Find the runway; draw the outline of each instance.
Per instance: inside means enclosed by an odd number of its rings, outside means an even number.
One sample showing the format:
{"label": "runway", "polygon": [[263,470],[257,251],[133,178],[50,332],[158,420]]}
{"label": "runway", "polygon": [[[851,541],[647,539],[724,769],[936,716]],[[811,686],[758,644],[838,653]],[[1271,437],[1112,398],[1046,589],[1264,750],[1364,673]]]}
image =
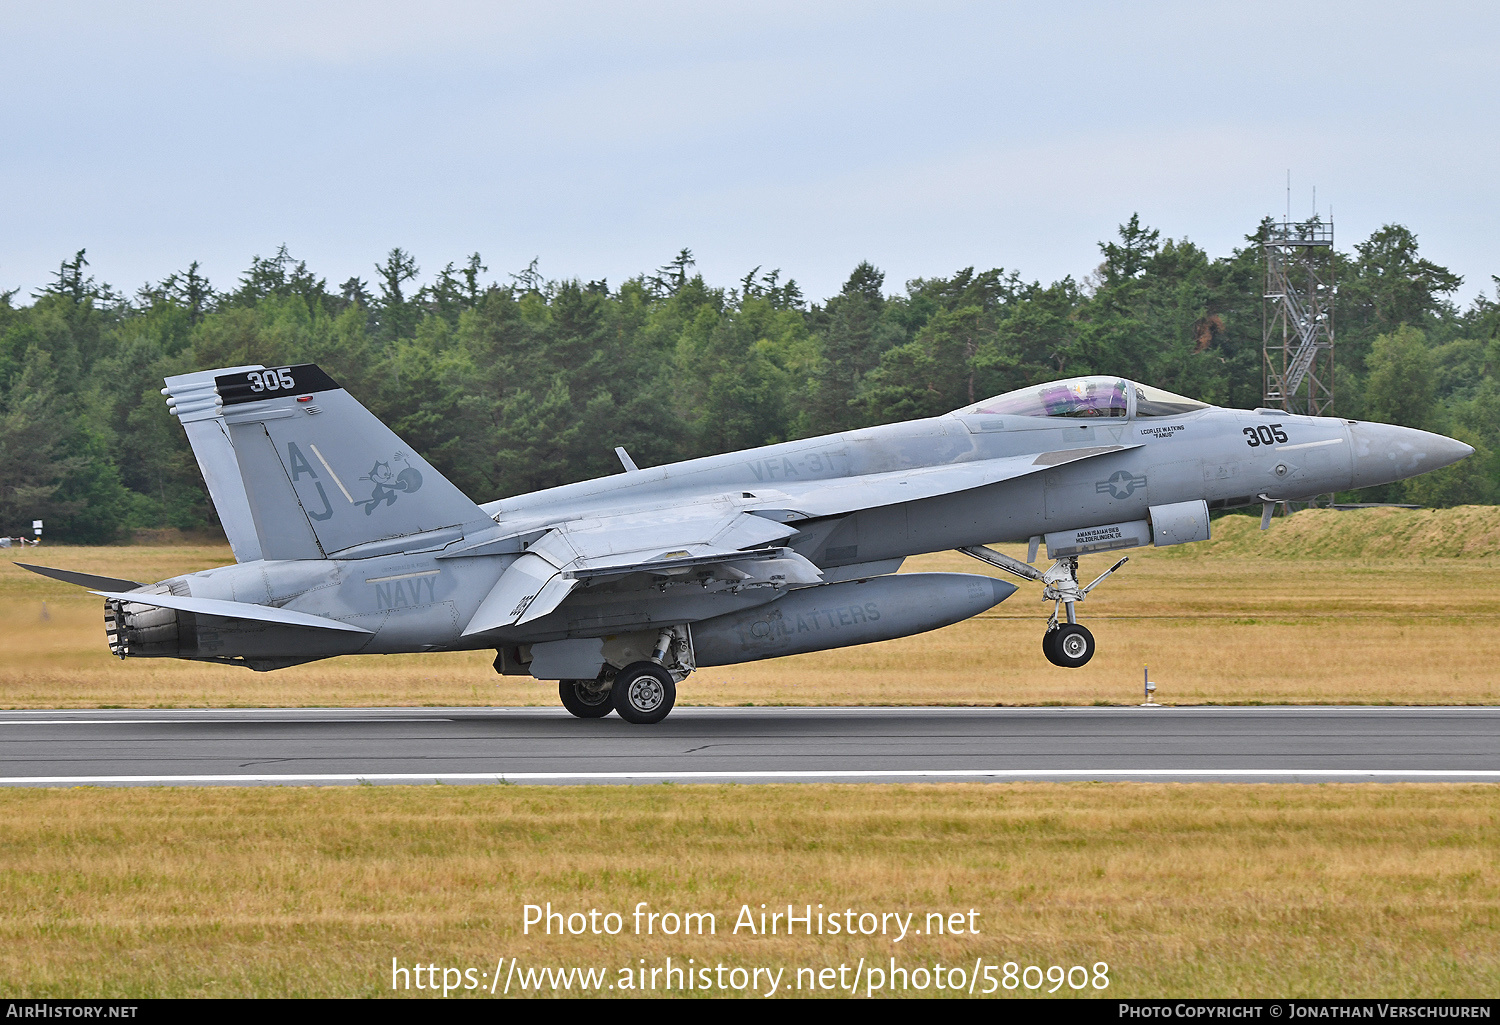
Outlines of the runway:
{"label": "runway", "polygon": [[897,782],[914,781],[1114,780],[1264,782],[1393,781],[1500,781],[1500,707],[1278,707],[1155,708],[680,708],[656,727],[633,726],[615,718],[576,720],[559,708],[62,710],[0,711],[0,784],[8,786],[423,783]]}

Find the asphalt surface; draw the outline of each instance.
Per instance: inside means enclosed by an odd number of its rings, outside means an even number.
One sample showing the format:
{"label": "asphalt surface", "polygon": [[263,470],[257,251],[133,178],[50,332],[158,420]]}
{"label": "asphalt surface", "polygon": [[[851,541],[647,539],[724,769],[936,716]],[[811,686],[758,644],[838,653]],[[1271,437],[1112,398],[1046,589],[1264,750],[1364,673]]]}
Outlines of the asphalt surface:
{"label": "asphalt surface", "polygon": [[633,726],[616,718],[578,721],[559,708],[74,710],[0,711],[0,785],[148,785],[416,783],[585,783],[988,780],[1422,781],[1500,781],[1500,707],[1297,707],[1091,708],[681,708],[657,726]]}

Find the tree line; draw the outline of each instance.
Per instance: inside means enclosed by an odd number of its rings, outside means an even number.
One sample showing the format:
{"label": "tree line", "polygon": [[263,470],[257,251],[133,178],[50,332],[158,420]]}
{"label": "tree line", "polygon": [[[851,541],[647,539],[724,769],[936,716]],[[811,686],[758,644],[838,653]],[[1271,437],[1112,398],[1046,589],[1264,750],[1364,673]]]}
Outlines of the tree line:
{"label": "tree line", "polygon": [[[1133,216],[1100,249],[1094,273],[1044,284],[999,268],[910,280],[898,291],[869,262],[857,265],[837,295],[811,303],[792,278],[758,267],[730,285],[705,282],[687,248],[661,267],[619,283],[547,278],[536,264],[495,278],[477,253],[444,267],[424,286],[415,256],[394,248],[370,275],[333,287],[285,249],[255,259],[231,288],[214,287],[195,263],[127,296],[91,276],[85,250],[61,262],[50,284],[25,297],[0,291],[0,533],[16,534],[40,517],[54,539],[107,543],[141,527],[213,528],[217,522],[186,439],[158,393],[164,376],[223,365],[318,363],[477,502],[615,472],[614,445],[625,445],[640,466],[943,412],[991,395],[1068,375],[1114,373],[1218,404],[1252,408],[1260,403],[1263,264],[1258,232],[1227,256],[1212,258],[1189,240],[1166,239]],[[1336,281],[1336,413],[1446,432],[1475,446],[1477,455],[1439,473],[1360,494],[1360,500],[1452,505],[1500,499],[1500,292],[1458,305],[1459,277],[1423,257],[1409,228],[1388,224],[1347,252],[1327,252],[1324,279]]]}

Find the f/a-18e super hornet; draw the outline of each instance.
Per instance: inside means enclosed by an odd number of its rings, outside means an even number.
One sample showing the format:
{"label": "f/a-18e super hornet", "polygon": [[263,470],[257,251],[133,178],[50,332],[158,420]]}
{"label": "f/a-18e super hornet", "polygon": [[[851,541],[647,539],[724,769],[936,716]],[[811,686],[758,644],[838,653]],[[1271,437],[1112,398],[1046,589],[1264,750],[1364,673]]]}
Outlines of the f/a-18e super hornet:
{"label": "f/a-18e super hornet", "polygon": [[[241,366],[168,378],[163,393],[188,435],[237,563],[148,585],[58,569],[38,570],[103,595],[109,649],[121,658],[166,656],[274,670],[336,655],[495,649],[497,672],[558,681],[562,702],[573,715],[656,723],[673,708],[676,684],[696,669],[907,636],[965,620],[1005,600],[1017,587],[986,575],[896,572],[909,555],[955,549],[1041,586],[1052,607],[1041,646],[1053,665],[1082,667],[1096,649],[1075,608],[1104,577],[1080,584],[1080,555],[1206,540],[1213,510],[1262,504],[1266,526],[1275,503],[1399,480],[1453,463],[1473,450],[1460,442],[1415,429],[1269,410],[1224,409],[1116,377],[1082,377],[1018,390],[938,416],[640,469],[621,448],[622,473],[477,505],[316,366]],[[1027,563],[983,546],[998,542],[1030,543]],[[1032,566],[1044,545],[1050,568]]]}

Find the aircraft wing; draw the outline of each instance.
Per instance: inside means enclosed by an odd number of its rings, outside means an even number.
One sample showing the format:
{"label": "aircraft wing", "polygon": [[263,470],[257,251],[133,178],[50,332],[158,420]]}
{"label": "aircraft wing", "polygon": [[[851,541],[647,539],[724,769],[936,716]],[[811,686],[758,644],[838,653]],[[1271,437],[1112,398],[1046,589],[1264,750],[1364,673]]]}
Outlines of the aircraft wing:
{"label": "aircraft wing", "polygon": [[729,553],[782,540],[798,532],[794,527],[772,522],[723,501],[692,504],[681,504],[663,509],[581,517],[558,524],[547,537],[532,545],[530,550],[546,552],[561,568],[578,570],[721,552]]}
{"label": "aircraft wing", "polygon": [[94,590],[90,592],[110,599],[226,618],[234,618],[293,626],[367,634],[373,631],[323,617],[280,608],[249,603],[166,594],[141,594]]}
{"label": "aircraft wing", "polygon": [[[785,547],[767,547],[798,532],[783,520],[824,517],[960,492],[1020,477],[1071,462],[1141,447],[1137,444],[1070,449],[896,471],[804,484],[782,482],[770,506],[752,511],[723,499],[610,515],[583,516],[558,523],[532,542],[501,576],[463,631],[463,637],[530,622],[557,609],[583,579],[643,572],[671,578],[695,567],[718,566],[729,576],[748,581],[799,584],[820,582],[821,570],[803,556]],[[492,551],[494,542],[482,541],[469,549],[476,555]]]}
{"label": "aircraft wing", "polygon": [[[504,572],[462,633],[466,636],[528,622],[554,611],[583,579],[645,572],[667,578],[699,567],[725,565],[736,579],[812,583],[822,578],[814,564],[788,549],[764,547],[798,533],[795,527],[773,522],[721,500],[612,515],[587,516],[560,522],[535,541]],[[475,545],[476,553],[489,546]]]}
{"label": "aircraft wing", "polygon": [[956,493],[1021,477],[1072,462],[1142,448],[1142,444],[1125,444],[1061,450],[900,470],[803,484],[778,481],[777,512],[811,518],[836,515]]}

